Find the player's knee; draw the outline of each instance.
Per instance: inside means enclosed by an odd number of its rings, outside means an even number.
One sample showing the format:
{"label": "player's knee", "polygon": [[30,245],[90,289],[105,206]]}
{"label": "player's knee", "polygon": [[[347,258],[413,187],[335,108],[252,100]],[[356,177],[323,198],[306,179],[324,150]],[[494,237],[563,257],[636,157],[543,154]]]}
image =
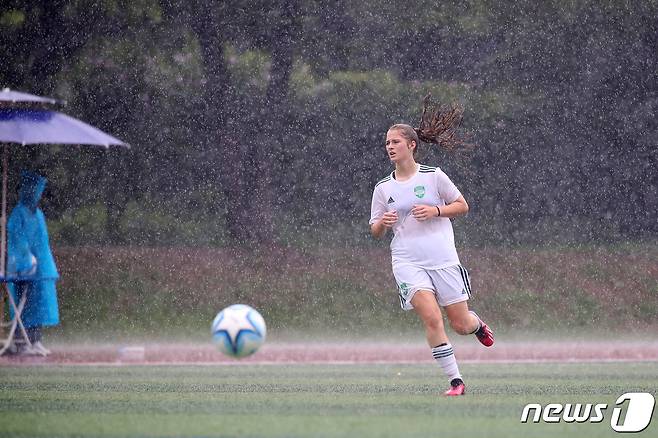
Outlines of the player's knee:
{"label": "player's knee", "polygon": [[427,330],[432,332],[436,331],[443,330],[443,323],[442,318],[438,317],[431,317],[425,319],[424,322]]}

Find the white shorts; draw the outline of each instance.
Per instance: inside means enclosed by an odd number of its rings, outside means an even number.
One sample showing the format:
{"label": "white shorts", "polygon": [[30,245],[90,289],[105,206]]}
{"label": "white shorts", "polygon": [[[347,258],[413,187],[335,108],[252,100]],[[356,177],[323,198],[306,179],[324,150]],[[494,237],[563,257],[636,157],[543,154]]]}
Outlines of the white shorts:
{"label": "white shorts", "polygon": [[405,310],[409,310],[413,308],[411,301],[413,297],[418,290],[433,291],[439,305],[443,307],[460,302],[468,300],[471,293],[469,276],[467,271],[462,265],[454,265],[446,268],[435,270],[428,270],[407,264],[398,264],[393,267],[393,273],[397,283],[401,307]]}

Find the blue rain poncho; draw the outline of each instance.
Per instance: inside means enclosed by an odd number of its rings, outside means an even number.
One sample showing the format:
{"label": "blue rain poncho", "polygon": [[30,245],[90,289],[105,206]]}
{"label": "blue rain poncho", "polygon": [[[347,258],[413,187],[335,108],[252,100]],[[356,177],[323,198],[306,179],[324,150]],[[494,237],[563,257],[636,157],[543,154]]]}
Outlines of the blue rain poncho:
{"label": "blue rain poncho", "polygon": [[27,301],[22,314],[22,320],[25,327],[51,326],[59,323],[59,313],[55,283],[59,277],[49,243],[45,217],[43,213],[37,206],[46,185],[46,179],[40,175],[27,171],[22,171],[21,178],[18,203],[9,216],[7,227],[8,247],[8,259],[7,272],[9,276],[16,275],[29,279],[18,285],[9,283],[9,288],[17,303],[23,291],[27,289]]}

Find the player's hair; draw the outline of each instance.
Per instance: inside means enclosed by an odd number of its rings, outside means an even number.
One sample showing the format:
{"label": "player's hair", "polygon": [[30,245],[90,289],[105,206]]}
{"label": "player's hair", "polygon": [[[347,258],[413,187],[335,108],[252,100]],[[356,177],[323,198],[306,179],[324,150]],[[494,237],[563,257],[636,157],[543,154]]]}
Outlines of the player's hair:
{"label": "player's hair", "polygon": [[415,141],[417,146],[421,141],[436,144],[444,149],[451,150],[459,148],[468,148],[472,145],[466,143],[462,138],[458,137],[456,132],[461,124],[464,108],[459,104],[454,102],[449,105],[442,105],[431,100],[431,95],[429,92],[423,100],[423,110],[418,129],[406,124],[394,124],[388,130],[399,130],[402,137],[410,141]]}

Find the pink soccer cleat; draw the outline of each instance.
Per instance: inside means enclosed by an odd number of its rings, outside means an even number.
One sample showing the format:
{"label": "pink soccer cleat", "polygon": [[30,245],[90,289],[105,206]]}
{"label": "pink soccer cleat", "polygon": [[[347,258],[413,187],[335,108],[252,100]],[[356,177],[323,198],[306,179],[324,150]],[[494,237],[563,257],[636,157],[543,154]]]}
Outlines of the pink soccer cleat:
{"label": "pink soccer cleat", "polygon": [[465,393],[465,385],[461,379],[454,379],[451,383],[451,388],[444,393],[445,396],[457,396],[464,395]]}
{"label": "pink soccer cleat", "polygon": [[487,347],[491,347],[494,343],[494,336],[493,332],[486,323],[484,323],[474,311],[469,311],[480,321],[480,328],[474,333],[480,342]]}

